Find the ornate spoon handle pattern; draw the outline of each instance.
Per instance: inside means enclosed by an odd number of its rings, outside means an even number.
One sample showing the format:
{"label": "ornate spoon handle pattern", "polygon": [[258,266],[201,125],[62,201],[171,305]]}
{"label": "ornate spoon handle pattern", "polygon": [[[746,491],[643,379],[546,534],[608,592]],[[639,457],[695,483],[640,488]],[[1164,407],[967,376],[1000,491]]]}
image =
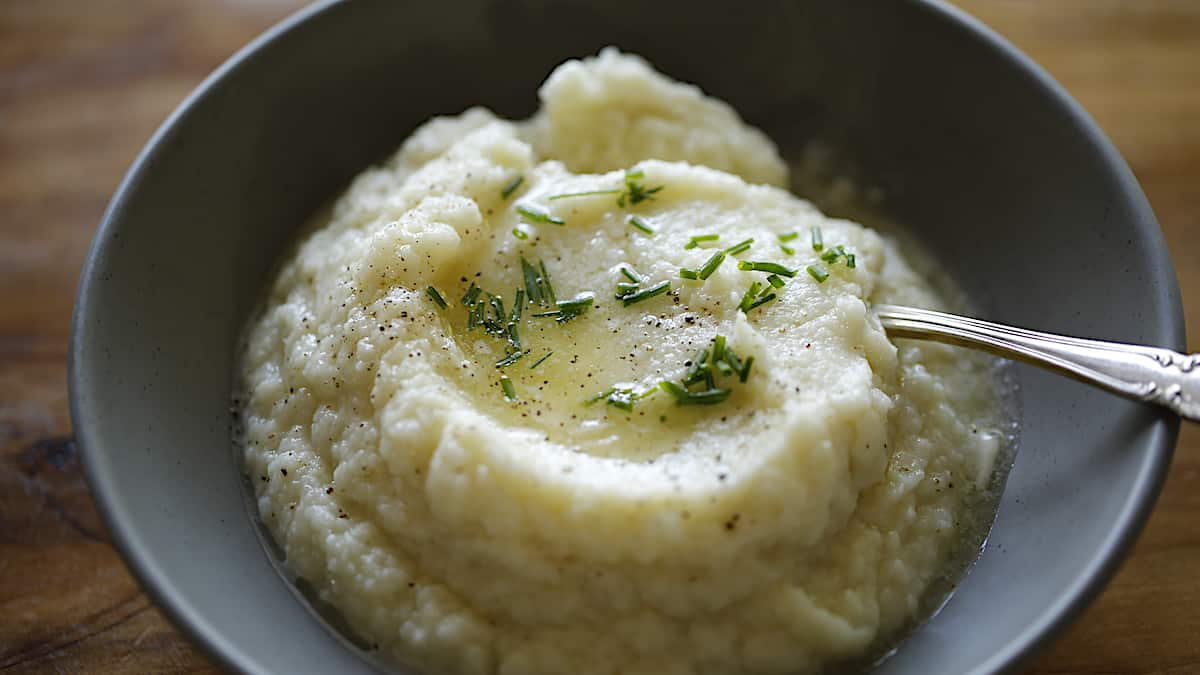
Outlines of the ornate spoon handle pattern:
{"label": "ornate spoon handle pattern", "polygon": [[956,315],[914,308],[877,304],[875,311],[886,331],[894,337],[928,339],[977,349],[1051,369],[1127,397],[1166,406],[1187,420],[1200,421],[1200,354],[1186,355],[1162,348],[1069,337],[1028,330]]}

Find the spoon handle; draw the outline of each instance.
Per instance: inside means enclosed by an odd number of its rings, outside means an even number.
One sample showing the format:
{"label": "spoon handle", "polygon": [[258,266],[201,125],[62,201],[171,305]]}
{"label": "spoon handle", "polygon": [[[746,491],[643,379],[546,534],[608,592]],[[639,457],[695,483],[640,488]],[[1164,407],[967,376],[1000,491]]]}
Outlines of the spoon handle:
{"label": "spoon handle", "polygon": [[875,305],[875,311],[886,331],[893,337],[928,339],[987,351],[1005,357],[1048,368],[1127,397],[1165,406],[1186,419],[1200,422],[1200,354],[1186,355],[1162,348],[1069,337],[1033,331],[951,314],[901,306]]}

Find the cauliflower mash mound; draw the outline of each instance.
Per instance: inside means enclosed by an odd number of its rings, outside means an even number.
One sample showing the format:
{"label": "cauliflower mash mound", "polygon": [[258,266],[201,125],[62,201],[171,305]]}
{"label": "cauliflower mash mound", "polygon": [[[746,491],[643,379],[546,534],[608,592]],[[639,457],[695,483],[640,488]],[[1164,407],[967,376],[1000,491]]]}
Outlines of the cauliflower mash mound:
{"label": "cauliflower mash mound", "polygon": [[297,575],[309,581],[367,642],[394,658],[437,673],[528,675],[720,675],[810,672],[875,648],[914,618],[969,527],[991,517],[972,509],[992,475],[999,401],[987,361],[936,344],[890,343],[869,307],[878,301],[940,308],[944,303],[892,242],[855,223],[829,218],[785,190],[789,173],[773,144],[726,105],[654,72],[639,58],[607,50],[594,58],[562,64],[541,88],[542,111],[525,123],[504,122],[482,108],[428,122],[386,164],[365,171],[329,209],[283,267],[248,335],[240,374],[245,428],[240,440],[262,518]]}

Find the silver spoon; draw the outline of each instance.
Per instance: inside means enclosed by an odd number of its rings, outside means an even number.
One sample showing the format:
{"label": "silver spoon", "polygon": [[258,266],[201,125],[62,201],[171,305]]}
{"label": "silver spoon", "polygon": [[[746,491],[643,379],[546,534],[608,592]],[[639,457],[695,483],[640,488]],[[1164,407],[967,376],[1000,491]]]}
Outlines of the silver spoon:
{"label": "silver spoon", "polygon": [[1200,354],[1186,355],[1162,348],[1069,337],[1027,330],[952,314],[892,305],[876,305],[874,309],[886,331],[893,337],[928,339],[982,350],[1056,371],[1127,397],[1164,406],[1188,420],[1200,421]]}

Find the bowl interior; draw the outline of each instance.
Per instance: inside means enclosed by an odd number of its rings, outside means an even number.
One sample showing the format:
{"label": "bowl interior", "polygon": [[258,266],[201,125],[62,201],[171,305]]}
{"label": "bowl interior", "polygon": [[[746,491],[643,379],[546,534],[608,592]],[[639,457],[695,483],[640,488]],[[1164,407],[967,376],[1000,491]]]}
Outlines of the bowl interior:
{"label": "bowl interior", "polygon": [[[97,501],[136,574],[175,619],[228,667],[248,672],[347,673],[372,671],[315,620],[273,568],[245,513],[239,466],[230,449],[229,397],[235,340],[282,249],[306,217],[364,167],[391,152],[420,121],[482,103],[507,116],[523,117],[534,110],[536,86],[557,63],[612,44],[642,54],[663,71],[728,101],[795,158],[814,137],[832,142],[888,194],[888,209],[922,239],[972,294],[990,318],[1050,331],[1182,348],[1182,323],[1174,274],[1153,215],[1125,165],[1079,109],[1021,56],[957,12],[923,2],[764,1],[703,7],[671,0],[656,3],[510,0],[444,0],[434,3],[333,4],[307,10],[259,40],[213,76],[156,135],[115,198],[83,272],[72,340],[71,404]],[[1161,482],[1179,425],[1171,416],[1032,369],[1021,369],[1021,451],[987,551],[942,613],[910,638],[878,672],[980,673],[1012,668],[1105,581],[1146,515]]]}

